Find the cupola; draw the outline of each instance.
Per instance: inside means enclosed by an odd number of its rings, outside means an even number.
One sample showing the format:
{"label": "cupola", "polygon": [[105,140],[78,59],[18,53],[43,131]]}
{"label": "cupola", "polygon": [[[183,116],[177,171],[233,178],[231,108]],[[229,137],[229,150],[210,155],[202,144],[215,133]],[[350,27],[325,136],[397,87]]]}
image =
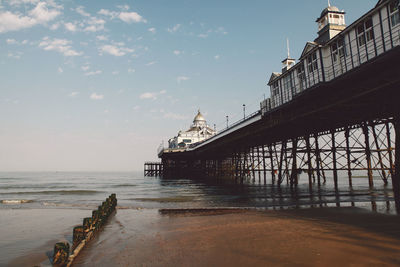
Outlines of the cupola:
{"label": "cupola", "polygon": [[328,0],[328,7],[322,11],[320,17],[316,21],[318,24],[318,38],[314,41],[320,44],[326,43],[328,41],[346,28],[345,21],[345,13],[343,10],[341,11],[336,7],[330,5],[330,1]]}
{"label": "cupola", "polygon": [[198,110],[198,112],[196,116],[194,118],[193,122],[193,126],[206,126],[206,121],[204,117],[200,112],[200,110]]}

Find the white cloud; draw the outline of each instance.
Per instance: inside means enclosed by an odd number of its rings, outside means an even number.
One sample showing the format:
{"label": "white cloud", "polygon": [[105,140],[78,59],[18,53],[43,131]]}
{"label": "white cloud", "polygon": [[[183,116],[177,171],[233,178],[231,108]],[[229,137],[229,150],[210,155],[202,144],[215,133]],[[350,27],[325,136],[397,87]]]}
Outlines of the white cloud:
{"label": "white cloud", "polygon": [[88,71],[90,67],[91,66],[85,65],[80,68],[84,71]]}
{"label": "white cloud", "polygon": [[63,73],[63,69],[60,67],[58,67],[58,71],[59,73]]}
{"label": "white cloud", "polygon": [[153,27],[151,28],[149,28],[148,31],[154,34],[156,33],[156,29]]}
{"label": "white cloud", "polygon": [[112,74],[115,75],[119,74],[119,71],[113,71]]}
{"label": "white cloud", "polygon": [[145,23],[147,22],[143,17],[136,12],[121,12],[118,16],[121,20],[127,23],[135,22],[136,23],[142,22]]}
{"label": "white cloud", "polygon": [[81,15],[86,17],[90,17],[90,14],[84,11],[84,7],[82,6],[78,6],[75,10],[77,13]]}
{"label": "white cloud", "polygon": [[128,73],[134,73],[136,70],[132,68],[129,68],[128,71]]}
{"label": "white cloud", "polygon": [[98,75],[102,73],[102,71],[101,70],[97,70],[95,71],[87,72],[83,75],[88,76]]}
{"label": "white cloud", "polygon": [[157,61],[154,61],[150,62],[144,65],[149,66],[154,65],[156,62]]}
{"label": "white cloud", "polygon": [[116,56],[121,56],[125,55],[125,53],[121,51],[120,50],[117,46],[109,45],[105,45],[100,48],[102,52],[103,52]]}
{"label": "white cloud", "polygon": [[158,96],[166,93],[166,90],[162,90],[159,92],[147,92],[143,93],[138,97],[141,99],[150,99],[154,100],[157,99]]}
{"label": "white cloud", "polygon": [[56,38],[52,40],[45,36],[39,44],[39,47],[42,47],[44,50],[49,51],[56,51],[63,54],[65,56],[79,56],[83,54],[82,52],[78,52],[72,49],[70,45],[73,42],[65,39],[56,39]]}
{"label": "white cloud", "polygon": [[96,36],[97,39],[101,41],[106,41],[108,38],[106,36],[102,35],[100,35]]}
{"label": "white cloud", "polygon": [[198,37],[201,38],[207,38],[208,36],[208,34],[199,34]]}
{"label": "white cloud", "polygon": [[9,3],[12,6],[20,6],[22,4],[35,4],[40,0],[10,0]]}
{"label": "white cloud", "polygon": [[65,22],[64,26],[66,30],[73,32],[75,32],[77,29],[76,25],[70,22],[66,23]]}
{"label": "white cloud", "polygon": [[59,28],[60,24],[60,22],[59,24],[58,22],[50,26],[50,29],[53,30],[57,30]]}
{"label": "white cloud", "polygon": [[220,57],[220,55],[215,55],[214,57],[217,61]]}
{"label": "white cloud", "polygon": [[102,9],[97,13],[100,15],[108,16],[112,18],[116,17],[118,14],[118,12],[112,11],[110,11],[106,9]]}
{"label": "white cloud", "polygon": [[100,100],[104,99],[104,95],[96,94],[97,93],[92,93],[90,96],[91,99],[96,100]]}
{"label": "white cloud", "polygon": [[78,95],[80,93],[78,92],[71,92],[69,95],[69,97],[74,97]]}
{"label": "white cloud", "polygon": [[174,49],[173,54],[178,55],[179,55],[184,52],[181,51],[179,50],[175,50]]}
{"label": "white cloud", "polygon": [[104,95],[95,93],[92,93],[90,96],[91,99],[96,100],[100,100],[104,99]]}
{"label": "white cloud", "polygon": [[15,44],[18,42],[14,39],[7,39],[6,42],[8,44]]}
{"label": "white cloud", "polygon": [[[100,47],[100,54],[105,53],[116,56],[122,56],[128,53],[130,53],[134,52],[134,49],[126,48],[121,46],[113,45],[102,45],[104,46]],[[123,43],[118,44],[121,45],[123,45]]]}
{"label": "white cloud", "polygon": [[135,111],[136,111],[140,109],[141,107],[138,105],[135,106],[131,109]]}
{"label": "white cloud", "polygon": [[187,116],[180,114],[169,112],[167,114],[166,112],[163,116],[164,118],[176,120],[183,120],[187,119]]}
{"label": "white cloud", "polygon": [[99,31],[104,30],[104,24],[106,23],[103,19],[99,19],[95,17],[90,17],[90,18],[87,22],[89,25],[84,28],[83,31],[88,32],[95,32]]}
{"label": "white cloud", "polygon": [[177,24],[171,28],[167,28],[167,31],[171,33],[177,32],[181,26],[181,24]]}
{"label": "white cloud", "polygon": [[[21,3],[25,3],[36,4],[36,6],[25,15],[18,12],[17,13],[13,13],[9,11],[0,12],[0,33],[11,31],[16,31],[32,27],[38,24],[45,24],[50,21],[56,18],[60,13],[59,9],[63,7],[54,4],[45,2],[29,1],[14,1],[9,4],[13,5],[13,4],[17,5]],[[47,6],[53,7],[50,10]]]}
{"label": "white cloud", "polygon": [[180,83],[182,81],[186,81],[190,79],[190,77],[182,76],[178,76],[177,78],[177,82]]}
{"label": "white cloud", "polygon": [[28,13],[39,23],[45,23],[54,19],[60,14],[60,13],[61,12],[56,9],[49,10],[47,7],[47,3],[45,2],[39,2],[35,8]]}
{"label": "white cloud", "polygon": [[28,40],[24,40],[20,42],[14,39],[6,39],[6,43],[9,44],[24,45],[26,45],[28,42]]}
{"label": "white cloud", "polygon": [[23,16],[19,14],[15,14],[8,11],[4,12],[0,12],[0,33],[2,33],[10,31],[17,31],[21,29],[28,28],[29,28],[37,24],[37,21],[31,17]]}
{"label": "white cloud", "polygon": [[118,8],[124,10],[129,10],[130,6],[129,8],[129,5],[125,5],[127,4],[123,5],[117,5]]}
{"label": "white cloud", "polygon": [[8,55],[8,57],[16,59],[20,59],[23,53],[21,52],[14,52],[16,53],[9,52]]}
{"label": "white cloud", "polygon": [[[118,18],[123,21],[127,23],[133,23],[131,22],[137,23],[141,23],[139,22],[146,23],[147,23],[146,19],[144,19],[141,15],[136,12],[128,12],[124,11],[120,12],[112,11],[106,9],[102,9],[97,13],[100,15],[102,15],[110,17],[111,19]],[[121,9],[129,10],[129,6],[125,6]]]}
{"label": "white cloud", "polygon": [[223,33],[221,34],[226,35],[229,33],[223,28],[225,27],[218,27],[215,31],[215,33]]}
{"label": "white cloud", "polygon": [[140,99],[151,99],[155,100],[157,97],[157,93],[147,92],[145,93],[144,93],[140,95]]}

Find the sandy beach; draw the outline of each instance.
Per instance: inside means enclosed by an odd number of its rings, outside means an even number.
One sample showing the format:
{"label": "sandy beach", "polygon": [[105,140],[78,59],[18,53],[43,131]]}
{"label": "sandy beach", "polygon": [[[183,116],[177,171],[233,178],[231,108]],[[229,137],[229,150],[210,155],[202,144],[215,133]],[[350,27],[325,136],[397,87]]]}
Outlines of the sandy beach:
{"label": "sandy beach", "polygon": [[74,266],[295,266],[398,266],[400,262],[399,256],[400,250],[400,217],[373,213],[362,209],[351,208],[322,208],[270,211],[236,210],[209,211],[193,210],[189,212],[171,212],[167,210],[161,213],[155,210],[119,210],[101,234],[89,244],[76,260]]}

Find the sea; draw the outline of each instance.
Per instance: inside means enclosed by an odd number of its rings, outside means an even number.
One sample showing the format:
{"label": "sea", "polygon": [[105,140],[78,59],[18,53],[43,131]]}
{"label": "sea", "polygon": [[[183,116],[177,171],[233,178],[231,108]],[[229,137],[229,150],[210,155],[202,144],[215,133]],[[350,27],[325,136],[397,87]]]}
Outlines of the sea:
{"label": "sea", "polygon": [[367,176],[354,174],[352,188],[348,184],[348,178],[342,173],[339,177],[339,189],[335,192],[332,177],[326,176],[326,182],[322,181],[319,187],[316,181],[310,189],[307,176],[301,174],[298,187],[291,187],[284,182],[281,186],[271,185],[269,176],[267,179],[268,183],[264,184],[263,177],[259,176],[247,179],[243,182],[225,178],[199,178],[181,177],[177,178],[145,177],[142,172],[0,172],[0,266],[32,266],[38,263],[49,262],[55,242],[62,240],[72,241],[72,227],[82,224],[82,218],[91,216],[91,210],[95,209],[112,193],[117,194],[118,204],[117,209],[153,210],[168,209],[205,209],[228,208],[258,209],[263,210],[315,208],[326,207],[344,207],[353,206],[379,213],[396,214],[390,182],[385,186],[379,175],[374,176],[374,188],[369,188]]}

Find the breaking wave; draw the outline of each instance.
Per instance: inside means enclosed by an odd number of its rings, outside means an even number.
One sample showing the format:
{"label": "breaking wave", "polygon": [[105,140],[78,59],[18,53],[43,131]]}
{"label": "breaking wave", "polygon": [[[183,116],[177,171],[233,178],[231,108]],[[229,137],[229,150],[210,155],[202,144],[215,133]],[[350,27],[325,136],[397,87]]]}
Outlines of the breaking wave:
{"label": "breaking wave", "polygon": [[19,204],[30,203],[34,202],[33,200],[29,200],[21,199],[19,200],[0,200],[0,203],[5,204]]}
{"label": "breaking wave", "polygon": [[48,190],[44,191],[31,191],[13,192],[9,192],[3,193],[1,194],[16,195],[41,195],[51,195],[55,194],[66,195],[91,195],[101,193],[103,193],[103,191],[91,190],[57,190],[51,191]]}

